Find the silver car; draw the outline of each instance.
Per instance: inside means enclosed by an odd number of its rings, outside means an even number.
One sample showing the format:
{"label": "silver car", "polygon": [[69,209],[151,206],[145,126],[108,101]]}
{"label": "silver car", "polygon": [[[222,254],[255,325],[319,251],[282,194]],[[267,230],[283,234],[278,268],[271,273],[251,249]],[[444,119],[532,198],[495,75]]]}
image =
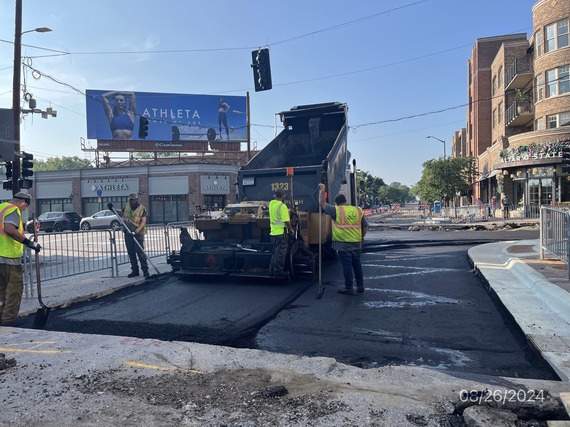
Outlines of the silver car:
{"label": "silver car", "polygon": [[116,229],[121,227],[120,221],[116,215],[110,210],[104,210],[96,213],[91,216],[86,217],[81,220],[80,225],[81,230],[100,229],[105,229],[109,228]]}

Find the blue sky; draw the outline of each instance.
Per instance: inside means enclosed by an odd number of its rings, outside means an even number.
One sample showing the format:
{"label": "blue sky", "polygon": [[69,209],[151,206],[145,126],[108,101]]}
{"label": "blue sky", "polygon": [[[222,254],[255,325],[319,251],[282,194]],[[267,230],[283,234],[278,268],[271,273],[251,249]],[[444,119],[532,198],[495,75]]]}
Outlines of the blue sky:
{"label": "blue sky", "polygon": [[[81,138],[86,138],[85,89],[244,96],[250,91],[251,135],[253,145],[263,148],[275,135],[275,114],[297,105],[334,101],[345,102],[349,107],[349,148],[359,168],[381,178],[387,183],[398,182],[410,186],[420,180],[423,162],[443,156],[443,143],[425,137],[429,134],[446,141],[449,155],[453,132],[465,126],[467,95],[467,63],[476,38],[516,33],[532,33],[532,0],[392,0],[348,2],[344,0],[292,0],[282,3],[255,0],[165,1],[138,0],[134,1],[99,0],[95,2],[23,0],[23,31],[46,26],[54,30],[49,33],[27,33],[22,36],[22,55],[31,57],[31,65],[43,75],[38,78],[28,71],[22,79],[42,110],[50,106],[57,111],[57,118],[43,119],[37,115],[26,117],[21,126],[21,147],[39,158],[70,156],[93,159],[92,153],[81,152]],[[11,108],[15,0],[0,0],[0,108]],[[273,90],[254,92],[250,51],[265,46],[270,47]],[[86,140],[87,146],[95,146],[95,141]]]}

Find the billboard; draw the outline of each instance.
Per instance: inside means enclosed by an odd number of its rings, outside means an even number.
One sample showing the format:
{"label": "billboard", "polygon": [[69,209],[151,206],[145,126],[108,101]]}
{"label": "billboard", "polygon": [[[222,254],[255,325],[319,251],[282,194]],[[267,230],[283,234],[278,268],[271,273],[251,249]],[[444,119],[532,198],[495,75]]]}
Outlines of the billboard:
{"label": "billboard", "polygon": [[141,92],[93,90],[86,90],[87,138],[105,141],[104,146],[112,149],[114,145],[141,151],[159,149],[191,147],[193,143],[214,143],[218,146],[226,142],[230,146],[247,140],[246,96],[230,96],[173,94]]}

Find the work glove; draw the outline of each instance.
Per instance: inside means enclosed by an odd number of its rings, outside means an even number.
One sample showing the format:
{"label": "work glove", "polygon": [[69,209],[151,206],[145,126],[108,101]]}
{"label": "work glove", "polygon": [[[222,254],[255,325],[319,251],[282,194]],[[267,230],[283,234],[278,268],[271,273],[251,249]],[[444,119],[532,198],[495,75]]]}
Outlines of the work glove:
{"label": "work glove", "polygon": [[40,252],[41,248],[41,246],[39,243],[32,241],[28,240],[30,239],[25,238],[22,243],[28,247],[36,252],[36,253]]}

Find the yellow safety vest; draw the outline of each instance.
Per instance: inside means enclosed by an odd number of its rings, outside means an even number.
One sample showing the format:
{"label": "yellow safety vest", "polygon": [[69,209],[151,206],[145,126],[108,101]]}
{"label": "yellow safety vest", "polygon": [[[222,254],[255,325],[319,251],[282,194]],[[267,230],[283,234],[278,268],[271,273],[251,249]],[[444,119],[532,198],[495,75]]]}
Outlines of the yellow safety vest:
{"label": "yellow safety vest", "polygon": [[19,219],[18,231],[24,236],[24,229],[20,209],[16,206],[6,202],[1,204],[0,205],[0,256],[7,258],[13,258],[11,259],[21,258],[23,254],[23,244],[15,240],[5,233],[5,217],[16,211],[18,215]]}
{"label": "yellow safety vest", "polygon": [[285,223],[290,221],[289,211],[286,204],[278,200],[272,200],[269,205],[270,223],[270,236],[280,236],[285,234],[286,227]]}
{"label": "yellow safety vest", "polygon": [[[134,232],[139,225],[142,219],[142,217],[145,212],[144,206],[139,204],[139,206],[134,210],[131,209],[130,205],[127,205],[124,210],[124,215],[128,222],[126,223],[130,230]],[[144,228],[138,234],[142,236],[146,235],[146,227],[142,227]]]}
{"label": "yellow safety vest", "polygon": [[332,233],[333,241],[342,242],[362,242],[362,233],[361,224],[363,213],[362,209],[349,205],[343,205],[339,206],[335,206],[336,212],[336,218],[332,223]]}

